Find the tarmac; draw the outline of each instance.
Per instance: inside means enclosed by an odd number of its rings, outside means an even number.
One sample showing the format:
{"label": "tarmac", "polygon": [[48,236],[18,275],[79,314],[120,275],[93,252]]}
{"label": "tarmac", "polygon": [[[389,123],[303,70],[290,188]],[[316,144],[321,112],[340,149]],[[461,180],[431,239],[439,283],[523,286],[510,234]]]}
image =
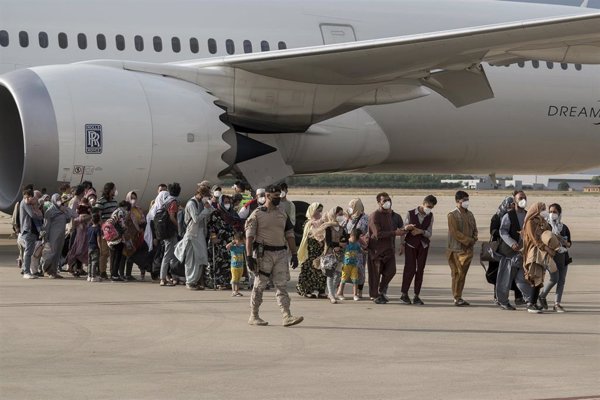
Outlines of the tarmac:
{"label": "tarmac", "polygon": [[[452,207],[452,197],[442,193],[435,214],[434,238],[421,293],[425,306],[406,306],[398,303],[403,257],[397,258],[398,272],[390,288],[391,303],[385,305],[347,300],[338,304],[298,297],[294,288],[299,270],[293,271],[289,286],[293,314],[306,317],[302,324],[284,329],[273,292],[267,292],[260,315],[271,324],[266,327],[248,326],[249,294],[233,299],[228,291],[189,291],[182,287],[161,287],[149,281],[129,283],[89,283],[77,278],[22,280],[15,263],[16,249],[6,215],[0,215],[0,399],[30,399],[452,399],[600,399],[600,209],[598,196],[563,196],[558,198],[575,241],[563,302],[566,313],[529,314],[522,307],[515,311],[502,311],[492,304],[492,290],[476,257],[468,274],[464,296],[471,307],[454,307],[451,300],[449,268],[444,258],[446,227],[445,215]],[[503,196],[498,195],[471,195],[471,204],[478,221],[482,240],[486,240],[490,217]],[[339,204],[345,207],[351,195],[305,195],[305,201],[321,199],[326,207]],[[403,212],[419,203],[423,196],[394,195],[394,208]],[[536,195],[541,201],[555,201],[558,194],[547,193]],[[374,209],[374,200],[363,196],[367,210]]]}

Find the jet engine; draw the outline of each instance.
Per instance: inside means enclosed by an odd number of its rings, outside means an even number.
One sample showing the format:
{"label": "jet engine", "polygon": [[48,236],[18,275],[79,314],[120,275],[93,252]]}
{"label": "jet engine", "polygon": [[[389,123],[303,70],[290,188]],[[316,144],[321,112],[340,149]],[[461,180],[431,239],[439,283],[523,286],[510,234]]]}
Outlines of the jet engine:
{"label": "jet engine", "polygon": [[100,191],[105,182],[113,181],[121,191],[136,189],[147,198],[152,197],[157,183],[177,181],[191,191],[201,179],[216,180],[220,172],[229,167],[221,158],[229,146],[222,137],[231,128],[219,118],[225,112],[214,104],[215,98],[198,85],[163,76],[89,64],[72,64],[22,69],[0,76],[0,210],[6,210],[19,199],[21,186],[32,182],[36,188],[47,187],[49,193],[56,190],[59,182],[68,182],[72,185],[90,179]]}

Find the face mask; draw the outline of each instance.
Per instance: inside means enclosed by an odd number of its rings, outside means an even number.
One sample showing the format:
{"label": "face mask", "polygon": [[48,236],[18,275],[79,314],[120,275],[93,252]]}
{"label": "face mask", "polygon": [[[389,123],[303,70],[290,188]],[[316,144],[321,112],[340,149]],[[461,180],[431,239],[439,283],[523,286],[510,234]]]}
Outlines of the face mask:
{"label": "face mask", "polygon": [[344,216],[337,216],[336,219],[339,224],[342,224],[345,220]]}
{"label": "face mask", "polygon": [[525,208],[527,204],[527,200],[526,199],[522,199],[518,201],[518,206],[523,209]]}
{"label": "face mask", "polygon": [[469,201],[463,201],[462,204],[462,208],[467,209],[469,208]]}
{"label": "face mask", "polygon": [[114,195],[114,197],[117,197],[118,196],[118,192],[119,191],[115,190]]}
{"label": "face mask", "polygon": [[387,201],[382,205],[383,209],[388,210],[391,208],[391,201]]}
{"label": "face mask", "polygon": [[287,194],[287,192],[283,191],[281,191],[280,194],[281,197],[285,197]]}
{"label": "face mask", "polygon": [[423,207],[423,212],[424,210],[425,215],[429,215],[431,213],[432,209],[427,207]]}
{"label": "face mask", "polygon": [[96,199],[92,199],[94,198],[90,199],[89,198],[89,202],[92,207],[96,202]]}
{"label": "face mask", "polygon": [[221,191],[215,191],[214,190],[213,195],[215,198],[219,198],[221,195],[222,194]]}
{"label": "face mask", "polygon": [[137,203],[137,200],[136,199],[132,199],[130,202],[130,203],[132,207],[136,205],[135,204]]}
{"label": "face mask", "polygon": [[541,218],[548,219],[549,215],[548,211],[544,210],[545,211],[541,211],[540,215],[543,217]]}
{"label": "face mask", "polygon": [[230,210],[231,208],[231,204],[224,204],[224,208],[227,210]]}
{"label": "face mask", "polygon": [[550,213],[550,218],[555,221],[559,219],[559,214],[557,213]]}
{"label": "face mask", "polygon": [[271,204],[275,205],[273,206],[278,206],[280,203],[281,199],[279,198],[272,198],[271,200]]}
{"label": "face mask", "polygon": [[263,196],[259,197],[258,196],[257,202],[262,205],[266,202],[266,197],[261,197]]}
{"label": "face mask", "polygon": [[352,215],[354,210],[353,211],[353,207],[352,209],[351,207],[347,209],[347,213],[350,215]]}
{"label": "face mask", "polygon": [[58,207],[62,206],[62,201],[57,201],[56,204]]}

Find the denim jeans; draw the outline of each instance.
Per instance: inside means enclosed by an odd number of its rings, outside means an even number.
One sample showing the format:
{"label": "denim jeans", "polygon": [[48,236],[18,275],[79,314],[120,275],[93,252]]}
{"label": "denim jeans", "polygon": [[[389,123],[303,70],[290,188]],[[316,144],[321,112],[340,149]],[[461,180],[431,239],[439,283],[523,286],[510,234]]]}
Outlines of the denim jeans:
{"label": "denim jeans", "polygon": [[22,267],[24,274],[31,274],[31,260],[34,252],[37,239],[37,235],[30,233],[25,233],[21,235],[22,243],[24,248],[23,261],[23,265]]}
{"label": "denim jeans", "polygon": [[553,273],[550,273],[550,277],[549,281],[545,283],[543,288],[540,293],[539,297],[545,299],[553,287],[556,285],[555,303],[561,303],[563,291],[565,285],[566,277],[568,270],[568,265],[566,265],[566,253],[557,253],[554,258],[557,267],[557,271]]}

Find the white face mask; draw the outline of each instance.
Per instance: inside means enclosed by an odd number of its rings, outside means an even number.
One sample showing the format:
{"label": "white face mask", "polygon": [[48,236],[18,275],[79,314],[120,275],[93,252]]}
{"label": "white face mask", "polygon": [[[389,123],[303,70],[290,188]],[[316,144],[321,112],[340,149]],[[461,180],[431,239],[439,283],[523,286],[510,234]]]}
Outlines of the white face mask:
{"label": "white face mask", "polygon": [[115,199],[118,195],[118,191],[116,190],[115,190],[114,195]]}
{"label": "white face mask", "polygon": [[56,204],[59,208],[60,207],[62,206],[62,201],[57,201]]}
{"label": "white face mask", "polygon": [[382,205],[383,209],[388,210],[390,209],[392,204],[391,205],[391,201],[387,201]]}
{"label": "white face mask", "polygon": [[549,215],[549,212],[545,210],[543,211],[541,211],[540,214],[544,219],[548,219]]}
{"label": "white face mask", "polygon": [[467,209],[469,208],[469,201],[467,200],[468,201],[464,201],[461,203],[462,207],[462,208]]}
{"label": "white face mask", "polygon": [[280,193],[280,197],[282,197],[282,198],[286,196],[287,194],[287,192],[285,191],[281,191]]}
{"label": "white face mask", "polygon": [[343,216],[337,216],[336,219],[339,224],[341,224],[345,221],[345,217]]}
{"label": "white face mask", "polygon": [[432,211],[432,209],[427,207],[423,207],[423,212],[424,210],[425,215],[429,215]]}
{"label": "white face mask", "polygon": [[215,198],[219,198],[221,195],[222,194],[221,191],[215,191],[214,190],[213,195]]}
{"label": "white face mask", "polygon": [[262,205],[265,204],[266,200],[266,197],[261,197],[263,196],[259,197],[258,196],[257,202]]}
{"label": "white face mask", "polygon": [[131,199],[130,203],[132,207],[136,205],[135,204],[137,203],[137,200],[135,199]]}
{"label": "white face mask", "polygon": [[352,209],[354,208],[350,207],[347,209],[347,213],[350,215],[352,215],[354,210]]}
{"label": "white face mask", "polygon": [[559,218],[559,214],[557,213],[550,213],[550,218],[554,221],[558,220]]}
{"label": "white face mask", "polygon": [[520,201],[519,199],[518,206],[523,209],[527,206],[527,200],[525,199],[521,199]]}
{"label": "white face mask", "polygon": [[227,203],[228,204],[224,204],[224,208],[227,210],[230,210],[231,208],[231,204]]}
{"label": "white face mask", "polygon": [[88,200],[90,201],[89,202],[92,207],[96,202],[96,199],[92,198]]}

